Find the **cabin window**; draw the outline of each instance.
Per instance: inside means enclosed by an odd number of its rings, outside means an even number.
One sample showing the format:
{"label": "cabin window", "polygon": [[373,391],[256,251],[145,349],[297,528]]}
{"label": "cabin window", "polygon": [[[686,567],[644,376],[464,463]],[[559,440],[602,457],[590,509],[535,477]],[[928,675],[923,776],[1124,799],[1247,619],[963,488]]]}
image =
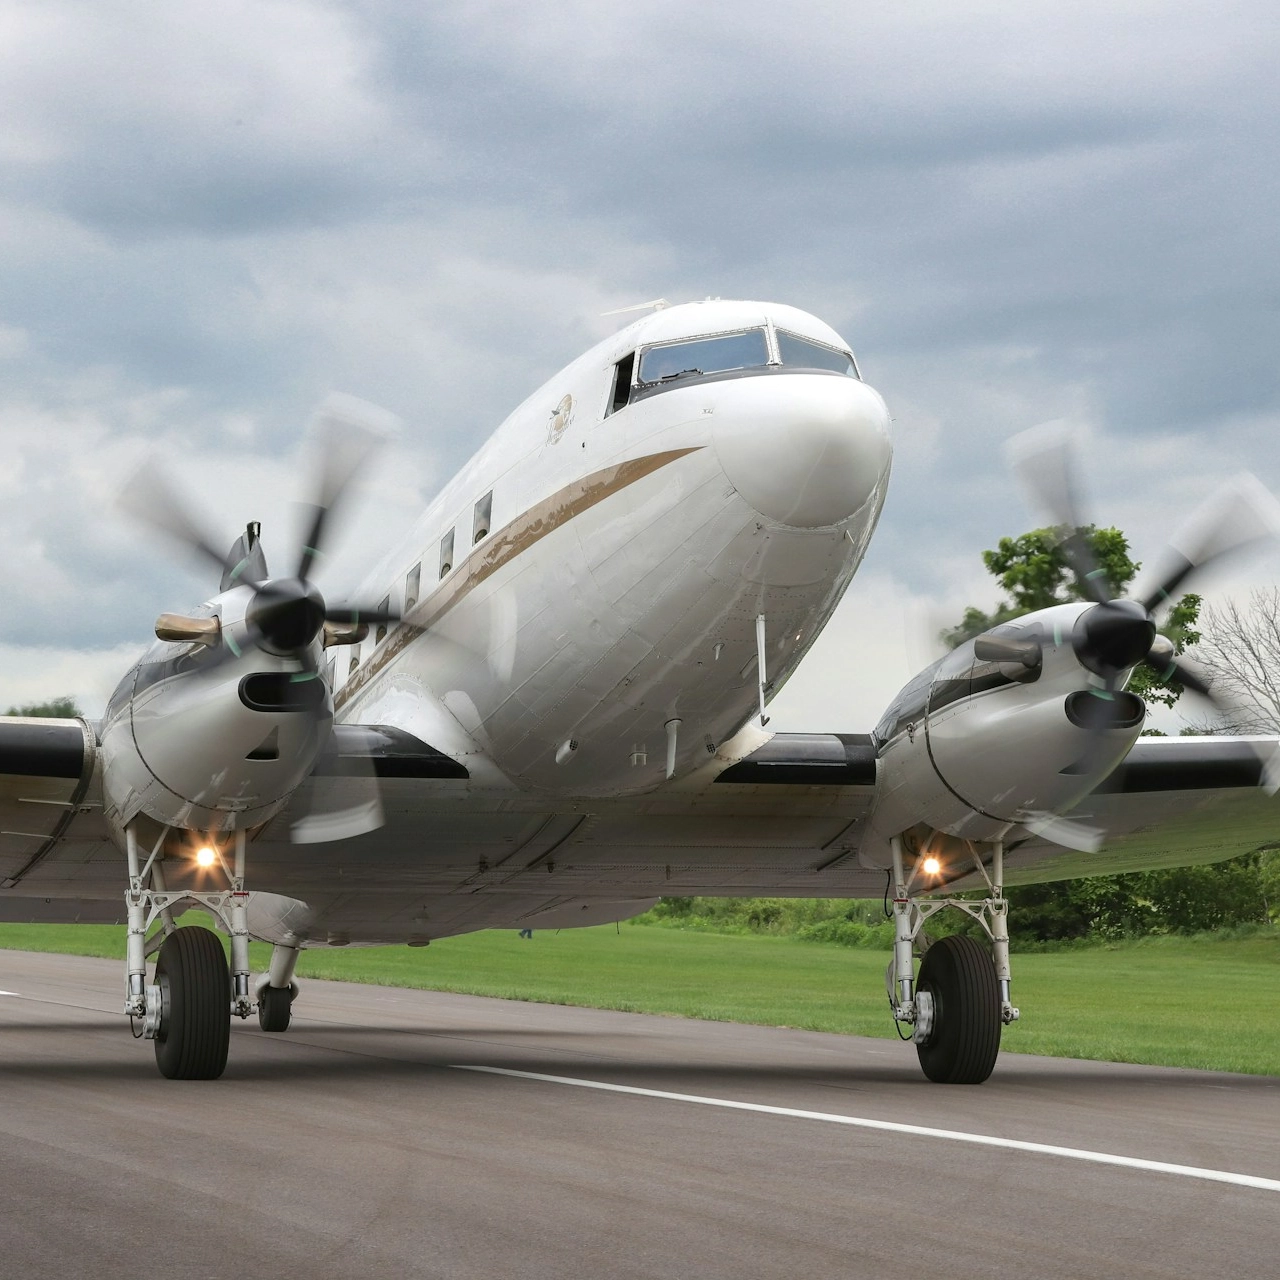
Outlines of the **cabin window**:
{"label": "cabin window", "polygon": [[761,328],[738,333],[657,345],[645,350],[640,361],[638,384],[643,387],[709,374],[766,367],[770,361],[765,331]]}
{"label": "cabin window", "polygon": [[[388,623],[384,621],[377,623],[374,643],[376,648],[386,638],[388,631]],[[390,596],[389,594],[378,604],[378,611],[384,614],[389,611],[390,605]]]}
{"label": "cabin window", "polygon": [[630,400],[636,352],[629,353],[615,364],[613,385],[608,413],[611,414],[626,406]]}
{"label": "cabin window", "polygon": [[491,527],[492,505],[492,490],[481,498],[475,505],[473,523],[473,544],[478,542],[488,535]]}
{"label": "cabin window", "polygon": [[441,539],[439,550],[439,576],[442,580],[451,570],[453,566],[454,550],[454,530],[452,527]]}
{"label": "cabin window", "polygon": [[354,675],[358,669],[360,664],[360,655],[359,645],[352,648],[348,669],[348,677]]}
{"label": "cabin window", "polygon": [[856,377],[858,373],[853,359],[850,354],[778,329],[776,334],[780,358],[783,365],[788,368],[830,371]]}
{"label": "cabin window", "polygon": [[405,608],[406,612],[416,604],[419,598],[421,581],[421,563],[414,566],[405,577]]}

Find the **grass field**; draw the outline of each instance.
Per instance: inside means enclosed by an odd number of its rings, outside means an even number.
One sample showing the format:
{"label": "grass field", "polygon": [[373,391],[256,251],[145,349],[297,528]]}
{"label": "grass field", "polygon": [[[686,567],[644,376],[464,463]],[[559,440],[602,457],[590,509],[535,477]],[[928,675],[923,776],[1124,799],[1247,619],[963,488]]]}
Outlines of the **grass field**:
{"label": "grass field", "polygon": [[[441,940],[426,949],[323,950],[303,954],[298,975],[556,1003],[877,1036],[895,1036],[883,987],[888,954],[766,936],[727,936],[627,926],[538,933],[527,942],[509,930]],[[1009,1051],[1280,1075],[1280,930],[1245,938],[1154,938],[1114,946],[1014,957],[1014,995],[1023,1019],[1005,1032],[1004,1047]],[[66,952],[122,959],[125,931],[115,926],[0,925],[0,948]],[[264,970],[269,948],[254,945],[255,968]]]}

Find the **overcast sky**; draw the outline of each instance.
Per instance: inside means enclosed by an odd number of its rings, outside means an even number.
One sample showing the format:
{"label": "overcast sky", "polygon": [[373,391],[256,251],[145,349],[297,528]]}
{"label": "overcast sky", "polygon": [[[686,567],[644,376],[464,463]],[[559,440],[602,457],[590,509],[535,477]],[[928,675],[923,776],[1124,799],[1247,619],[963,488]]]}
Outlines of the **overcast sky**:
{"label": "overcast sky", "polygon": [[[866,729],[927,648],[907,635],[996,597],[979,552],[1035,524],[1007,480],[1001,442],[1030,424],[1064,418],[1089,432],[1092,514],[1129,532],[1138,558],[1154,555],[1181,510],[1242,466],[1280,489],[1278,27],[1270,4],[965,3],[560,3],[553,13],[522,3],[118,3],[0,2],[0,426],[5,447],[0,479],[0,704],[72,692],[94,714],[160,612],[202,599],[212,584],[110,509],[120,478],[152,451],[181,471],[226,542],[248,518],[263,519],[269,546],[284,544],[299,441],[312,408],[334,388],[370,399],[403,419],[402,439],[377,475],[377,509],[358,520],[338,573],[370,563],[520,398],[616,324],[599,313],[651,297],[760,296],[809,308],[845,334],[896,418],[895,474],[881,527],[841,614],[777,704],[777,727]],[[1235,588],[1279,576],[1275,554],[1235,573]]]}

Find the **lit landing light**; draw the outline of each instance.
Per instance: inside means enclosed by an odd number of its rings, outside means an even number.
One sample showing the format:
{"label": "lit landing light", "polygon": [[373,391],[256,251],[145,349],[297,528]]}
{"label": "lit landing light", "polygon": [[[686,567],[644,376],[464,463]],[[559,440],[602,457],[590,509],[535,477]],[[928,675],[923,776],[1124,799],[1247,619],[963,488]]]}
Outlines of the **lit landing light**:
{"label": "lit landing light", "polygon": [[936,876],[940,874],[941,870],[941,862],[937,857],[932,855],[925,858],[922,865],[923,871],[930,876]]}
{"label": "lit landing light", "polygon": [[207,869],[212,867],[216,859],[216,853],[210,846],[204,846],[197,850],[195,858],[196,863],[200,868]]}

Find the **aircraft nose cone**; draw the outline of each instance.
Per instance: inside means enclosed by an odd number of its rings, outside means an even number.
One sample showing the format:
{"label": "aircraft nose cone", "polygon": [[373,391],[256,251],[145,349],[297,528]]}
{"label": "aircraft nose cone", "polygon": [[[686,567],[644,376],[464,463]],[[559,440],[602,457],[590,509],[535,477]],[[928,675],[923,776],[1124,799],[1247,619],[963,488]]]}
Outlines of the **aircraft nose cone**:
{"label": "aircraft nose cone", "polygon": [[720,385],[728,395],[716,408],[715,446],[724,472],[743,498],[768,520],[795,528],[818,528],[838,523],[859,511],[886,477],[891,459],[888,410],[879,394],[857,379],[823,374],[798,374],[738,380]]}

